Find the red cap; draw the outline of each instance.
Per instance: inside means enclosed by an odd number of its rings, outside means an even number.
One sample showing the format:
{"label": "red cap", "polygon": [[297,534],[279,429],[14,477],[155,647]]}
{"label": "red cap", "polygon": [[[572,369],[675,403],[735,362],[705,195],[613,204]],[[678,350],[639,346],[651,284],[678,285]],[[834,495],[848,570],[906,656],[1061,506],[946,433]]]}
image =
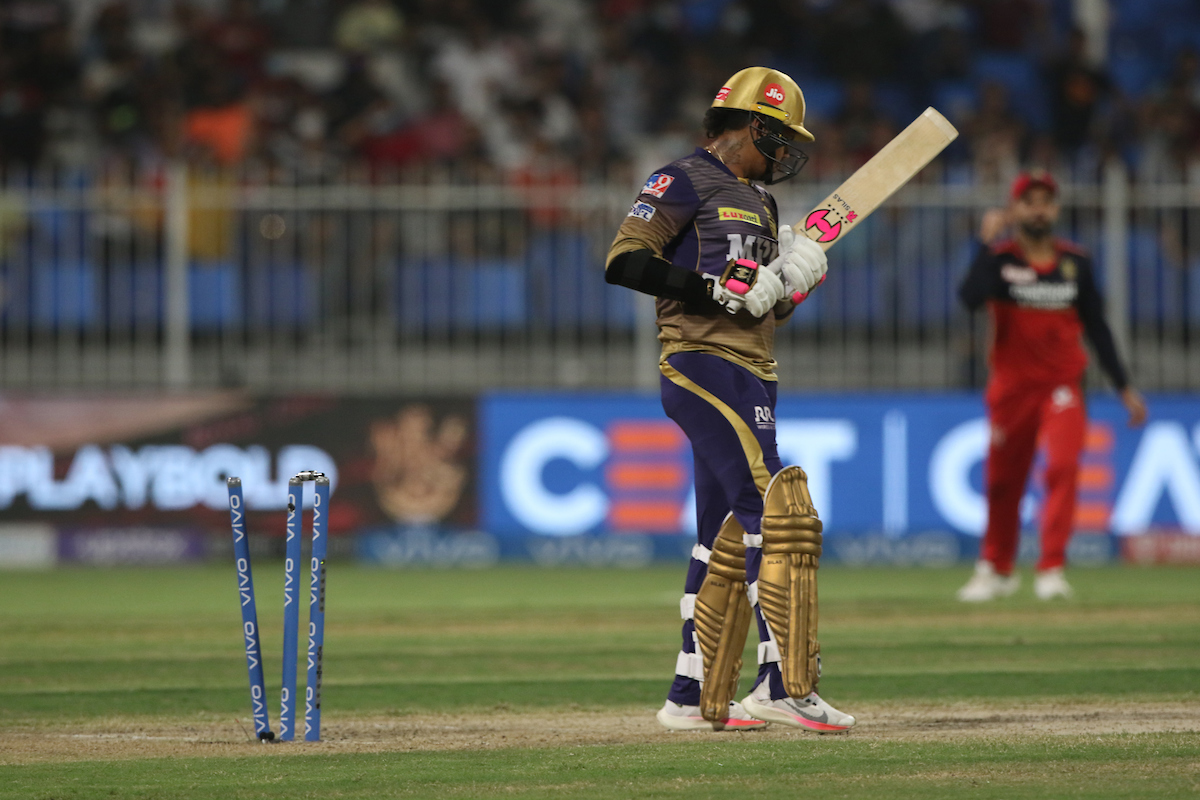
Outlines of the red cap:
{"label": "red cap", "polygon": [[1054,178],[1048,171],[1040,169],[1020,173],[1014,180],[1011,186],[1010,196],[1013,201],[1019,199],[1030,189],[1037,186],[1045,187],[1054,195],[1058,195],[1058,186]]}

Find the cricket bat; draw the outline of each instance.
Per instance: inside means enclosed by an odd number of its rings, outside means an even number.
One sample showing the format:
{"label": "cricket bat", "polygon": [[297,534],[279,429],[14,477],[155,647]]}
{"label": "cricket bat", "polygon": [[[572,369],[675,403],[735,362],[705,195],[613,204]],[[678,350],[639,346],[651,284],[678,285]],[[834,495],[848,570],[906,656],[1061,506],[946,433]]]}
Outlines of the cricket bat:
{"label": "cricket bat", "polygon": [[802,230],[826,251],[852,230],[920,171],[958,136],[958,130],[940,113],[930,106],[922,114],[870,159],[823,201],[793,227],[798,232]]}
{"label": "cricket bat", "polygon": [[[936,109],[930,107],[862,166],[821,203],[792,227],[798,233],[802,231],[826,251],[847,234],[918,173],[958,136],[958,130]],[[726,303],[726,309],[733,314],[743,306],[741,302],[734,300]],[[799,303],[807,296],[789,287],[793,303]]]}

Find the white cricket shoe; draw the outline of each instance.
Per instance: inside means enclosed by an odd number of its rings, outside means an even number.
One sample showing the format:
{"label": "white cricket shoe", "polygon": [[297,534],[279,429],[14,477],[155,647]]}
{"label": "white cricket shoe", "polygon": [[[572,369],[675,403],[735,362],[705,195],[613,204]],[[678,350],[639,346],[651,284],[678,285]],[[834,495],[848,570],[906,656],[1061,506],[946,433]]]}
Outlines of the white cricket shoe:
{"label": "white cricket shoe", "polygon": [[1070,598],[1073,594],[1073,589],[1065,579],[1064,570],[1060,567],[1038,572],[1035,578],[1034,592],[1037,598],[1043,600],[1049,600],[1057,598]]}
{"label": "white cricket shoe", "polygon": [[[656,718],[666,729],[682,731],[714,731],[713,723],[704,719],[698,705],[683,705],[667,700],[662,709],[657,712]],[[730,702],[728,716],[724,721],[724,730],[755,730],[767,727],[767,723],[751,716],[742,705],[736,702]]]}
{"label": "white cricket shoe", "polygon": [[1007,577],[997,574],[990,562],[981,560],[976,563],[975,572],[968,582],[957,592],[957,599],[964,602],[986,602],[1012,595],[1018,588],[1020,584],[1020,577],[1015,573]]}
{"label": "white cricket shoe", "polygon": [[799,700],[789,697],[777,700],[771,700],[768,682],[764,681],[749,695],[742,700],[742,704],[751,715],[761,720],[822,733],[834,733],[847,731],[856,724],[855,718],[832,707],[814,692]]}

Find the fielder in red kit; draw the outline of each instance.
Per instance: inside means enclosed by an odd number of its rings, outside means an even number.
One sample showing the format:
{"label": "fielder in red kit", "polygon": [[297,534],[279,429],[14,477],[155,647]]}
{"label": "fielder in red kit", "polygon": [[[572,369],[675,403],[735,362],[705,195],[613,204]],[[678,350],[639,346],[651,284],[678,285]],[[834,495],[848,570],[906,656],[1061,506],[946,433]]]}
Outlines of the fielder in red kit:
{"label": "fielder in red kit", "polygon": [[[1144,400],[1129,383],[1105,318],[1090,259],[1077,245],[1051,236],[1059,214],[1056,182],[1047,172],[1022,173],[1013,183],[1008,211],[990,210],[980,225],[983,245],[960,289],[960,297],[971,311],[987,305],[991,322],[990,375],[985,397],[991,428],[991,440],[985,471],[988,519],[976,572],[958,594],[960,601],[983,602],[1012,594],[1020,584],[1013,570],[1019,542],[1021,502],[1039,441],[1046,448],[1045,499],[1041,514],[1041,552],[1034,589],[1038,598],[1070,597],[1071,589],[1062,573],[1075,510],[1078,467],[1086,429],[1086,409],[1081,384],[1088,361],[1081,340],[1085,334],[1128,411],[1131,425],[1140,426],[1147,416]],[[1000,234],[1011,226],[1014,237],[998,241]]]}

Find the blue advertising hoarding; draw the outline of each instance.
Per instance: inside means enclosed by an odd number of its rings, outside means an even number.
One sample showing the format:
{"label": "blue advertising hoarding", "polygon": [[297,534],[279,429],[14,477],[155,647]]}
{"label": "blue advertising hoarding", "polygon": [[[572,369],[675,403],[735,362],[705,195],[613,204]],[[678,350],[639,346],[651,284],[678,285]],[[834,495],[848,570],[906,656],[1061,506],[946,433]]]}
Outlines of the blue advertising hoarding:
{"label": "blue advertising hoarding", "polygon": [[[585,534],[685,534],[693,530],[690,449],[676,427],[666,418],[656,397],[636,395],[496,394],[483,399],[480,406],[480,527],[498,537],[570,537]],[[782,462],[800,464],[808,473],[814,501],[830,535],[871,533],[897,539],[934,530],[975,537],[981,536],[987,511],[981,483],[989,433],[981,397],[967,394],[935,395],[783,395],[777,407],[777,439]],[[1128,536],[1159,528],[1200,535],[1200,402],[1187,397],[1151,396],[1151,421],[1143,430],[1128,429],[1124,410],[1112,396],[1098,395],[1089,399],[1089,431],[1082,459],[1076,530]],[[1036,467],[1022,511],[1027,524],[1034,527],[1040,500],[1040,463]]]}

